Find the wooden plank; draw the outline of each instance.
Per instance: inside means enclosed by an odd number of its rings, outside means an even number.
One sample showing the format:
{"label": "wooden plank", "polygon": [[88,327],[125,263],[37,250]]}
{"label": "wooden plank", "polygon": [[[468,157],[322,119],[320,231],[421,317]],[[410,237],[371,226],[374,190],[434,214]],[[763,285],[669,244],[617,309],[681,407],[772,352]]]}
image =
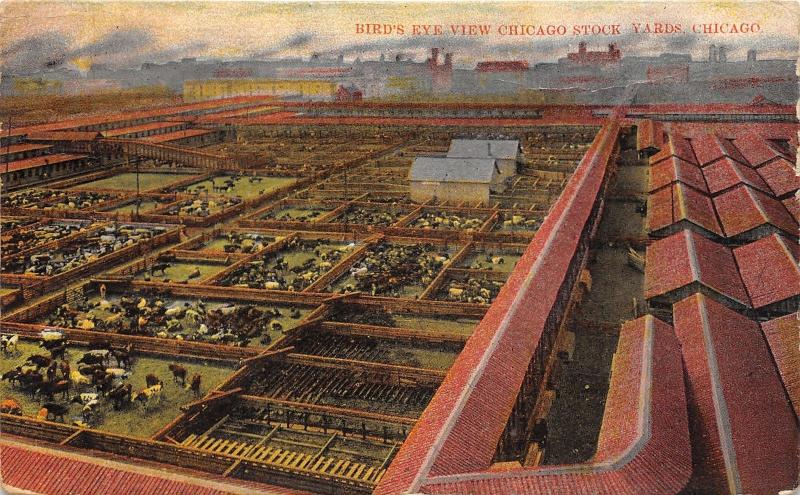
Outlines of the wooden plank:
{"label": "wooden plank", "polygon": [[60,442],[59,441],[59,445],[67,445],[76,438],[81,435],[84,431],[83,429],[79,429]]}
{"label": "wooden plank", "polygon": [[269,456],[271,456],[275,451],[272,447],[267,447],[263,452],[259,454],[258,459],[259,460],[263,460]]}
{"label": "wooden plank", "polygon": [[298,464],[297,467],[301,469],[305,469],[311,462],[314,458],[314,456],[307,454],[303,460],[303,461]]}
{"label": "wooden plank", "polygon": [[326,469],[326,474],[332,474],[336,472],[345,461],[344,459],[339,459],[333,467],[328,472]]}
{"label": "wooden plank", "polygon": [[341,467],[334,468],[329,474],[333,474],[339,476],[350,466],[351,462],[350,460],[345,460]]}
{"label": "wooden plank", "polygon": [[394,424],[412,426],[416,423],[416,419],[407,417],[395,416],[369,412],[360,410],[314,404],[303,403],[294,401],[288,401],[258,396],[244,395],[239,398],[243,402],[248,402],[258,404],[273,404],[309,412],[351,417],[380,421]]}
{"label": "wooden plank", "polygon": [[244,390],[241,388],[237,388],[224,392],[214,391],[208,396],[197,401],[192,402],[181,407],[181,410],[185,412],[189,412],[202,406],[207,405],[212,403],[229,399],[241,393]]}
{"label": "wooden plank", "polygon": [[398,327],[388,327],[373,325],[327,321],[322,324],[322,330],[328,331],[340,335],[349,335],[371,336],[394,340],[409,341],[417,341],[448,342],[463,344],[468,340],[469,336],[468,334],[444,331],[438,331],[435,329],[417,329]]}
{"label": "wooden plank", "polygon": [[348,477],[359,479],[361,474],[365,469],[367,465],[361,464],[360,463],[358,469],[353,472],[350,474],[348,474]]}
{"label": "wooden plank", "polygon": [[292,462],[290,467],[294,468],[300,466],[298,465],[302,463],[302,461],[306,461],[310,459],[311,455],[309,454],[300,453],[298,457]]}
{"label": "wooden plank", "polygon": [[362,481],[369,481],[370,478],[376,470],[377,469],[373,466],[374,467],[369,467],[369,469],[365,472],[361,478]]}
{"label": "wooden plank", "polygon": [[320,456],[310,469],[316,471],[321,464],[327,460],[327,458],[323,456]]}
{"label": "wooden plank", "polygon": [[242,365],[247,366],[254,365],[269,360],[278,358],[292,351],[295,347],[290,346],[281,349],[273,350],[268,350],[257,355],[243,360],[241,362]]}
{"label": "wooden plank", "polygon": [[261,446],[262,447],[258,447],[254,448],[251,452],[243,455],[251,459],[257,459],[266,449],[265,447]]}
{"label": "wooden plank", "polygon": [[395,377],[409,379],[421,384],[439,385],[446,375],[446,371],[440,370],[387,364],[365,361],[318,356],[295,353],[291,353],[286,358],[286,363],[325,368],[346,370],[352,372],[364,372],[388,375]]}

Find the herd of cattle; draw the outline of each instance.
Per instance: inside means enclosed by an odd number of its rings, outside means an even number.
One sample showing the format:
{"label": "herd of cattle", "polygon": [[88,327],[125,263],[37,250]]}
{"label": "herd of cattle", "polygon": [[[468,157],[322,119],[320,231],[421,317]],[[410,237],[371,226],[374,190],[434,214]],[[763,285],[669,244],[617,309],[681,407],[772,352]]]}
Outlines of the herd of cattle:
{"label": "herd of cattle", "polygon": [[[102,342],[91,346],[71,365],[67,353],[69,343],[60,331],[45,330],[40,333],[39,347],[41,352],[28,355],[23,363],[2,374],[0,380],[7,381],[14,390],[29,396],[31,401],[41,401],[41,407],[36,417],[42,420],[64,421],[73,403],[79,405],[81,418],[75,420],[75,424],[94,426],[99,422],[99,410],[110,405],[114,412],[137,405],[147,412],[160,405],[164,391],[164,382],[154,374],[146,374],[144,386],[134,393],[134,386],[129,380],[132,376],[133,346],[115,347],[108,342]],[[184,387],[188,386],[196,397],[200,395],[201,375],[196,373],[189,378],[189,372],[183,365],[169,364],[174,383]],[[0,350],[6,359],[19,357],[18,335],[1,335],[0,340]],[[22,415],[22,407],[15,397],[5,397],[0,404],[0,413]]]}
{"label": "herd of cattle", "polygon": [[[260,342],[265,345],[272,341],[268,330],[279,331],[284,328],[278,320],[285,315],[278,309],[260,309],[250,304],[227,303],[212,309],[201,300],[193,302],[166,302],[158,295],[144,291],[135,296],[123,296],[117,300],[79,301],[72,305],[65,304],[57,308],[53,315],[46,320],[48,325],[64,328],[75,328],[100,332],[136,335],[241,346],[247,346],[252,338],[260,338]],[[300,319],[300,310],[292,309],[288,316],[294,319]]]}

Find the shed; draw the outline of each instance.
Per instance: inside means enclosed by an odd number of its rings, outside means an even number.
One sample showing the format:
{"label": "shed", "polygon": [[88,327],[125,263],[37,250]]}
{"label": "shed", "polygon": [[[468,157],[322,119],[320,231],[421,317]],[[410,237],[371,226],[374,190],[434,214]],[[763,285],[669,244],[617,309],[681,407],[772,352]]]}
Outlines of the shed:
{"label": "shed", "polygon": [[453,139],[446,157],[453,158],[494,158],[500,173],[503,178],[517,174],[517,166],[521,155],[519,140],[492,140],[470,139]]}
{"label": "shed", "polygon": [[460,202],[466,201],[488,203],[490,192],[502,192],[504,185],[495,159],[487,158],[417,157],[414,161],[409,174],[409,178],[411,185],[411,197],[414,201],[423,202],[435,197],[441,200]]}

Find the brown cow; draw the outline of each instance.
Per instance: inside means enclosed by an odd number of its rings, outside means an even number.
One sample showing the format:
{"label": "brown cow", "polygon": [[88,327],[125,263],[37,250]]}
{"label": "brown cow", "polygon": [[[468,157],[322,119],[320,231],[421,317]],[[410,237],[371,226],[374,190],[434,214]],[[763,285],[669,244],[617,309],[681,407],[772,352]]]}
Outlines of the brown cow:
{"label": "brown cow", "polygon": [[181,385],[185,385],[186,379],[188,373],[187,369],[180,365],[176,364],[170,364],[169,369],[173,375],[173,380],[177,383],[178,381]]}
{"label": "brown cow", "polygon": [[5,398],[0,404],[0,413],[16,415],[22,415],[22,409],[19,403],[15,399],[11,398]]}
{"label": "brown cow", "polygon": [[200,395],[201,379],[201,375],[199,374],[194,374],[191,381],[190,388],[193,393],[196,398]]}

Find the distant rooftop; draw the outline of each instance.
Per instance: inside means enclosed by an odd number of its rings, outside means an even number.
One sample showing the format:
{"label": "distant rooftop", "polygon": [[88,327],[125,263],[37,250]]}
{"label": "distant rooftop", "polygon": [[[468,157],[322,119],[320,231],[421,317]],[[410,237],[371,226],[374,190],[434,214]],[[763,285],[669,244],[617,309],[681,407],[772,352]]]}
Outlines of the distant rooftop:
{"label": "distant rooftop", "polygon": [[455,139],[451,141],[450,149],[446,155],[450,158],[484,158],[507,159],[516,159],[518,154],[519,144],[519,140],[488,140],[466,139]]}
{"label": "distant rooftop", "polygon": [[432,181],[455,182],[490,183],[497,172],[494,158],[464,158],[442,157],[419,157],[414,160],[409,177],[411,181]]}

